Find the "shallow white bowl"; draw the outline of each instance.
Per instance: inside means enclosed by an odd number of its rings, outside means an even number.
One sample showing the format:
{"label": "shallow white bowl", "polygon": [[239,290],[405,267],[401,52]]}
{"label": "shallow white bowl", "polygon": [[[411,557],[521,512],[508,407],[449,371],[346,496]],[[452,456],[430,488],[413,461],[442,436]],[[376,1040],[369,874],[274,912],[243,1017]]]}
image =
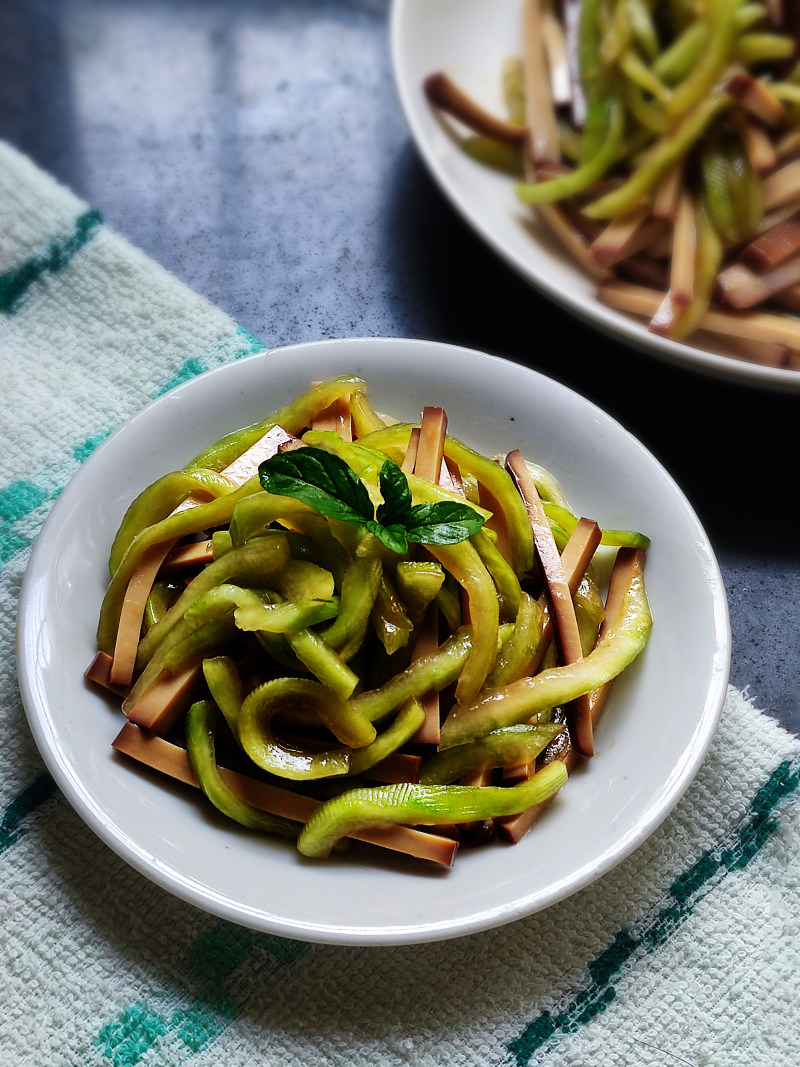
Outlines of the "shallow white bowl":
{"label": "shallow white bowl", "polygon": [[[60,496],[34,548],[22,593],[18,639],[19,682],[33,735],[58,786],[93,830],[135,868],[180,897],[219,916],[274,934],[332,943],[393,944],[452,937],[509,922],[553,903],[596,879],[639,845],[667,815],[696,773],[712,737],[725,694],[729,663],[729,626],[724,588],[711,546],[684,496],[658,462],[620,425],[577,394],[530,370],[488,355],[440,344],[400,339],[360,339],[301,344],[258,355],[198,377],[152,403],[99,448]],[[83,671],[93,657],[95,626],[107,578],[107,553],[124,510],[139,491],[164,472],[180,467],[223,433],[258,420],[317,380],[345,372],[365,377],[375,406],[402,419],[416,419],[425,403],[445,406],[451,432],[487,454],[518,448],[555,472],[575,510],[611,527],[639,529],[652,535],[646,575],[655,622],[649,648],[617,684],[597,733],[597,756],[566,787],[531,834],[515,847],[499,844],[477,851],[462,850],[452,871],[436,870],[365,846],[327,862],[305,861],[290,844],[251,834],[216,816],[193,789],[171,784],[113,754],[110,745],[123,722],[117,703],[83,682]]]}
{"label": "shallow white bowl", "polygon": [[393,0],[391,19],[391,55],[396,86],[405,118],[422,158],[448,199],[480,236],[511,266],[548,296],[595,327],[649,355],[710,375],[768,389],[800,392],[800,371],[759,365],[737,359],[722,337],[712,347],[693,347],[649,334],[645,323],[601,305],[596,299],[594,281],[573,262],[531,210],[520,204],[514,193],[512,180],[470,159],[459,148],[451,131],[434,112],[421,90],[424,77],[438,70],[447,72],[472,96],[496,114],[504,114],[500,77],[503,60],[521,53],[521,0]]}

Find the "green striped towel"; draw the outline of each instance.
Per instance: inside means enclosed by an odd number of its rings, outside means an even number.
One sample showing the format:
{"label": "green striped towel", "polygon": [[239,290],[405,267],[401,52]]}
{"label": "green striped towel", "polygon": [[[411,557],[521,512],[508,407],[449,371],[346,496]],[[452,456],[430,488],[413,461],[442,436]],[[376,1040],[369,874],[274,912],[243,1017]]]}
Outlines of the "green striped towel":
{"label": "green striped towel", "polygon": [[0,641],[2,762],[0,844],[3,1011],[0,1015],[0,1067],[171,1065],[427,1065],[485,1067],[505,1064],[796,1067],[800,1060],[800,838],[798,832],[799,743],[753,707],[747,695],[730,688],[719,730],[706,763],[676,811],[645,845],[597,883],[549,910],[490,932],[423,946],[364,949],[291,942],[237,927],[174,899],[132,870],[94,836],[57,791],[30,738],[14,674],[14,625],[19,588],[31,545],[53,500],[96,445],[150,399],[196,373],[262,349],[258,342],[104,226],[100,217],[8,146],[0,145],[0,372],[2,384],[2,483],[0,487]]}

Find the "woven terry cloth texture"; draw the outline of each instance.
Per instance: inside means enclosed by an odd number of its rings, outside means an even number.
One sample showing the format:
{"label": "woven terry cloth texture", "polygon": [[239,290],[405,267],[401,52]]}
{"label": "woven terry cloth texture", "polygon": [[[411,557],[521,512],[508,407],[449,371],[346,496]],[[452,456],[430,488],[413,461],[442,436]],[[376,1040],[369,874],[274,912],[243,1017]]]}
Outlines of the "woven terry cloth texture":
{"label": "woven terry cloth texture", "polygon": [[56,789],[33,744],[20,703],[14,670],[14,628],[18,593],[31,545],[55,497],[100,441],[151,398],[195,373],[262,349],[259,343],[104,226],[99,216],[9,147],[0,145],[0,372],[2,379],[2,482],[0,486],[0,671],[3,750],[0,804],[0,975],[4,1002],[0,1020],[0,1067],[169,1065],[415,1065],[481,1067],[511,1064],[796,1067],[800,1060],[800,832],[800,745],[732,688],[709,757],[678,808],[644,846],[597,883],[549,910],[490,932],[435,944],[371,949],[313,945],[257,934],[205,914],[171,897],[128,867],[92,834]]}

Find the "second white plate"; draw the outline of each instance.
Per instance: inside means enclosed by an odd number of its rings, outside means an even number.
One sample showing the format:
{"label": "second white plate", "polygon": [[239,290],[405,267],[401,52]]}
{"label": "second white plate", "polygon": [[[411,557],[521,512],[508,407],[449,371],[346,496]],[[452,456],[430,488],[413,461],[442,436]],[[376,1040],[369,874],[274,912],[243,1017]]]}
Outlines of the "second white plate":
{"label": "second white plate", "polygon": [[423,79],[439,69],[449,73],[468,93],[498,115],[504,114],[500,75],[504,59],[521,53],[521,0],[435,0],[393,0],[391,19],[391,56],[399,98],[408,126],[425,163],[449,200],[482,238],[517,271],[553,299],[595,327],[644,352],[695,371],[761,388],[800,392],[800,371],[764,366],[737,359],[722,341],[714,351],[664,339],[648,332],[645,324],[598,303],[593,282],[567,255],[554,238],[515,197],[512,180],[466,157],[435,113],[422,92]]}

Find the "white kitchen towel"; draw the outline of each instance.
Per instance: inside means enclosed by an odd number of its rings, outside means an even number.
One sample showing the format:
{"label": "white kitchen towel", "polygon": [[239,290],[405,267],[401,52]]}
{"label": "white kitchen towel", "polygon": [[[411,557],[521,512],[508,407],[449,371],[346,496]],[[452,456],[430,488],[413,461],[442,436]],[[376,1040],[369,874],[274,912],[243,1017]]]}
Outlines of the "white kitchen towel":
{"label": "white kitchen towel", "polygon": [[111,431],[155,396],[201,371],[265,347],[105,226],[98,215],[9,146],[0,144],[0,735],[0,983],[0,1067],[130,1067],[134,1065],[382,1067],[491,1067],[495,1065],[795,1067],[800,1063],[800,743],[754,707],[746,694],[731,688],[709,757],[677,809],[640,849],[592,886],[540,914],[482,934],[413,947],[349,948],[282,940],[220,921],[167,894],[131,869],[92,834],[56,789],[30,737],[15,678],[14,639],[18,593],[31,545],[51,504],[77,467]]}

